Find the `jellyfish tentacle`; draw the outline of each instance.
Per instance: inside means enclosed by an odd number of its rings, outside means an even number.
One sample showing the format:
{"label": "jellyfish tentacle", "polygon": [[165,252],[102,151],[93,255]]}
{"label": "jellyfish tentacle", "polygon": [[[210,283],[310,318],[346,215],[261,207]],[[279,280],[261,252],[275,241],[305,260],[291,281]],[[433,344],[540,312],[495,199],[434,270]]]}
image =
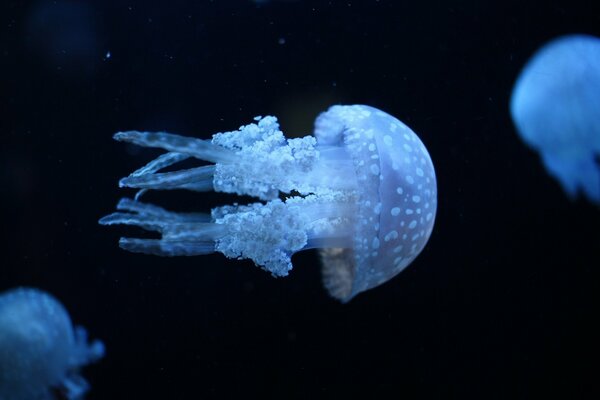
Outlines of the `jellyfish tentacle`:
{"label": "jellyfish tentacle", "polygon": [[110,226],[111,225],[128,225],[137,226],[150,231],[159,231],[162,229],[162,225],[159,223],[157,218],[151,218],[150,216],[130,214],[128,213],[112,213],[100,219],[99,222],[102,225]]}
{"label": "jellyfish tentacle", "polygon": [[144,166],[130,174],[130,176],[137,176],[149,174],[152,174],[158,171],[174,164],[186,160],[192,156],[186,154],[173,152],[169,152],[161,155]]}
{"label": "jellyfish tentacle", "polygon": [[120,200],[117,209],[125,212],[115,212],[100,219],[99,223],[103,225],[114,225],[118,224],[136,226],[146,230],[161,233],[161,239],[147,239],[121,238],[120,245],[123,249],[134,252],[158,255],[174,256],[179,255],[202,255],[214,252],[215,241],[227,234],[227,226],[208,222],[209,216],[201,213],[178,213],[167,211],[160,207],[147,204],[124,198]]}
{"label": "jellyfish tentacle", "polygon": [[162,234],[162,239],[166,241],[190,241],[195,240],[206,241],[215,240],[227,234],[226,227],[215,223],[199,222],[179,222],[167,220],[160,217],[139,214],[121,213],[117,212],[104,217],[99,222],[103,225],[114,225],[118,224],[125,225],[136,226],[149,231],[154,231]]}
{"label": "jellyfish tentacle", "polygon": [[126,187],[146,189],[179,189],[184,188],[189,190],[202,191],[208,191],[212,190],[213,186],[212,182],[215,171],[215,165],[212,165],[199,167],[171,172],[131,175],[120,180],[119,183],[120,187]]}
{"label": "jellyfish tentacle", "polygon": [[65,399],[73,399],[78,400],[83,399],[84,394],[89,390],[90,386],[86,379],[81,376],[77,375],[67,375],[64,379],[59,385],[60,389],[59,389],[63,394]]}
{"label": "jellyfish tentacle", "polygon": [[129,198],[122,198],[118,203],[116,208],[120,211],[126,211],[147,216],[159,217],[165,220],[170,221],[193,222],[210,222],[210,215],[205,213],[185,213],[168,211],[161,207],[155,205],[133,200]]}
{"label": "jellyfish tentacle", "polygon": [[113,137],[118,141],[123,141],[146,147],[155,147],[164,149],[168,151],[186,154],[195,158],[204,160],[215,163],[220,162],[235,162],[235,154],[227,149],[214,145],[211,141],[188,137],[162,132],[153,132],[125,131],[116,133]]}
{"label": "jellyfish tentacle", "polygon": [[74,326],[74,341],[75,345],[74,352],[71,359],[71,365],[75,366],[79,365],[83,365],[95,362],[103,357],[105,353],[105,348],[103,343],[99,340],[95,340],[89,343],[87,330],[81,326]]}
{"label": "jellyfish tentacle", "polygon": [[215,252],[215,247],[214,242],[210,241],[205,242],[195,241],[178,241],[174,242],[157,239],[149,239],[127,238],[124,237],[119,240],[119,246],[123,249],[132,252],[140,253],[163,256],[184,256],[207,255]]}
{"label": "jellyfish tentacle", "polygon": [[129,199],[122,199],[117,206],[118,211],[102,218],[99,222],[104,225],[120,224],[140,227],[149,231],[154,231],[162,234],[160,239],[121,238],[120,245],[123,249],[134,252],[166,256],[207,254],[218,251],[231,258],[249,258],[276,276],[286,276],[292,267],[291,256],[296,252],[317,246],[324,247],[352,247],[352,240],[350,234],[353,223],[348,217],[351,198],[342,199],[339,194],[288,198],[286,202],[276,199],[266,203],[257,203],[241,206],[224,206],[213,209],[211,222],[206,222],[206,215],[198,214],[186,214],[171,212],[160,207],[142,203]]}

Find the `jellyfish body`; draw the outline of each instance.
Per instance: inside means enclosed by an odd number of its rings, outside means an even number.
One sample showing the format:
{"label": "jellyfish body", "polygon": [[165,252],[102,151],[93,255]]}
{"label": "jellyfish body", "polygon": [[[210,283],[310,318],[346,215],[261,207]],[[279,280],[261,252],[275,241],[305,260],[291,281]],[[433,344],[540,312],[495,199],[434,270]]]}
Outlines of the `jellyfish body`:
{"label": "jellyfish body", "polygon": [[523,140],[534,149],[539,152],[548,173],[558,180],[569,197],[574,198],[580,191],[592,201],[600,205],[600,39],[585,35],[568,35],[554,40],[542,47],[526,65],[517,80],[511,97],[510,108],[513,120]]}
{"label": "jellyfish body", "polygon": [[64,399],[73,400],[82,399],[89,386],[83,377],[78,372],[81,367],[102,357],[104,353],[103,344],[97,340],[88,345],[86,330],[81,327],[73,327],[67,312],[57,300],[48,294],[35,289],[19,288],[0,294],[0,400],[43,400]]}
{"label": "jellyfish body", "polygon": [[[143,239],[121,238],[120,246],[130,251],[164,255],[192,255],[219,252],[230,258],[249,258],[275,276],[286,276],[292,267],[291,256],[301,250],[318,248],[321,254],[324,285],[332,296],[346,302],[357,294],[386,282],[410,264],[423,249],[432,232],[437,206],[436,178],[432,162],[424,145],[413,131],[391,115],[370,106],[332,106],[316,119],[314,136],[285,140],[275,117],[256,118],[256,123],[244,126],[236,131],[214,134],[211,142],[171,134],[130,131],[115,134],[115,139],[152,147],[159,147],[169,151],[119,182],[121,186],[148,189],[185,189],[199,191],[212,190],[256,197],[263,201],[251,204],[215,207],[210,215],[177,213],[135,200],[122,199],[116,207],[121,211],[100,219],[101,224],[128,224],[159,232],[162,239]],[[190,157],[206,160],[216,164],[160,174],[158,170]]]}

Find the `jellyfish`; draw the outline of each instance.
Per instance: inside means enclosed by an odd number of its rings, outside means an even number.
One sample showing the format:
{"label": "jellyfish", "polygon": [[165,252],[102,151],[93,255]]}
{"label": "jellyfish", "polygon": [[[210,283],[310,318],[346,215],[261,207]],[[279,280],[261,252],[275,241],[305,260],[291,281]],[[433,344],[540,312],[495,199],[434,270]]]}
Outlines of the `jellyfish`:
{"label": "jellyfish", "polygon": [[[160,234],[162,238],[120,238],[120,246],[128,251],[167,256],[207,254],[217,252],[234,259],[249,259],[276,277],[286,276],[292,268],[291,258],[294,253],[309,249],[318,249],[321,257],[323,284],[331,296],[345,302],[359,293],[383,284],[408,266],[423,249],[432,232],[437,206],[436,178],[432,161],[423,143],[410,128],[389,114],[367,105],[331,106],[316,119],[314,135],[286,140],[274,116],[256,117],[254,122],[235,131],[214,134],[211,141],[158,132],[127,131],[114,134],[116,140],[168,151],[119,182],[120,186],[141,189],[135,199],[124,198],[117,205],[118,211],[101,219],[99,223],[134,225]],[[215,207],[210,214],[173,212],[139,200],[139,195],[150,189],[184,189],[203,192],[211,190],[255,197],[260,201],[244,205],[235,204]],[[213,164],[193,168],[164,172],[158,171],[189,158],[201,159]]]}
{"label": "jellyfish", "polygon": [[572,199],[582,192],[590,201],[600,204],[600,39],[592,36],[578,34],[560,37],[543,46],[526,65],[517,80],[512,93],[510,109],[514,123],[520,136],[530,147],[539,152],[544,165],[549,174],[559,181],[564,191]]}
{"label": "jellyfish", "polygon": [[89,388],[89,384],[79,373],[80,367],[100,359],[104,353],[104,346],[99,340],[88,344],[86,329],[79,327],[73,327],[68,314],[64,307],[52,296],[39,290],[30,288],[18,288],[0,294],[0,400],[43,400],[64,399],[73,400],[82,399]]}

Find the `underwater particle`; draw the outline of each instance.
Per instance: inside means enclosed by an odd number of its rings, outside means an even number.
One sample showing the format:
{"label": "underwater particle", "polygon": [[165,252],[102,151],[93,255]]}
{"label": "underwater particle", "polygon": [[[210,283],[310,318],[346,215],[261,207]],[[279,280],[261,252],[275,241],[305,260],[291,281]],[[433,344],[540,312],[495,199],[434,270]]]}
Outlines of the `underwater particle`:
{"label": "underwater particle", "polygon": [[79,373],[80,367],[100,359],[104,354],[104,345],[98,340],[88,344],[86,329],[79,327],[73,327],[68,314],[64,307],[52,296],[37,289],[19,288],[0,294],[0,399],[5,400],[57,399],[82,400],[90,385]]}
{"label": "underwater particle", "polygon": [[569,197],[574,199],[580,192],[596,204],[600,203],[600,39],[592,36],[584,35],[568,35],[551,41],[536,52],[526,65],[515,83],[510,103],[510,109],[513,120],[519,134],[528,145],[538,152],[548,173],[558,180]]}
{"label": "underwater particle", "polygon": [[[176,213],[136,200],[123,198],[116,207],[120,211],[100,219],[103,225],[121,224],[133,225],[162,234],[160,239],[121,238],[120,246],[129,251],[169,256],[206,254],[219,252],[230,258],[249,259],[275,276],[286,276],[292,268],[291,257],[295,252],[315,248],[320,250],[324,285],[332,296],[346,302],[357,294],[386,282],[409,265],[423,249],[432,232],[437,205],[436,179],[433,164],[424,145],[413,131],[391,115],[370,106],[332,106],[316,119],[314,135],[286,140],[274,116],[256,117],[256,123],[243,126],[237,131],[214,134],[211,141],[164,133],[129,131],[115,134],[115,139],[149,147],[158,147],[169,151],[120,181],[120,186],[143,189],[184,189],[198,191],[215,191],[253,196],[263,201],[251,204],[215,207],[210,215]],[[191,157],[215,163],[207,166],[162,173],[157,171]],[[414,198],[419,198],[419,214],[409,215],[403,211],[415,204]]]}

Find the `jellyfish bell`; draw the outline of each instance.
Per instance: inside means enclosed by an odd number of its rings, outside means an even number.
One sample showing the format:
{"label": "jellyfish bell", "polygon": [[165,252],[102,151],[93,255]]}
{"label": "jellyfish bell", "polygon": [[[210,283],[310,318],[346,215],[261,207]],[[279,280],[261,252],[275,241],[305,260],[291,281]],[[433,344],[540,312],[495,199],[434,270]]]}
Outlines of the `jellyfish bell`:
{"label": "jellyfish bell", "polygon": [[361,105],[349,106],[334,106],[317,118],[315,129],[316,142],[345,149],[352,161],[351,169],[356,181],[356,212],[352,214],[352,246],[340,248],[327,247],[320,251],[323,263],[324,284],[332,296],[347,301],[357,294],[386,282],[408,266],[423,249],[431,234],[437,206],[436,179],[432,162],[426,148],[414,132],[404,124],[390,115],[372,107]]}
{"label": "jellyfish bell", "polygon": [[521,72],[514,86],[510,102],[511,115],[518,132],[525,143],[538,152],[549,174],[559,181],[564,191],[572,198],[581,193],[596,204],[600,204],[600,110],[600,38],[579,34],[565,36],[554,39],[537,51]]}
{"label": "jellyfish bell", "polygon": [[0,294],[0,400],[56,399],[78,400],[83,398],[90,386],[78,372],[82,366],[100,359],[104,353],[104,346],[99,340],[88,343],[86,330],[81,327],[73,327],[66,309],[52,296],[39,290],[30,288],[18,288]]}
{"label": "jellyfish bell", "polygon": [[[195,255],[219,252],[230,258],[248,258],[275,276],[286,276],[292,268],[291,256],[298,251],[317,248],[321,254],[324,285],[332,296],[346,302],[357,294],[386,282],[409,265],[423,249],[432,232],[437,204],[436,181],[433,165],[424,145],[413,131],[391,115],[368,105],[332,106],[315,121],[315,135],[294,139],[285,139],[275,117],[256,118],[256,123],[243,126],[237,131],[214,134],[211,142],[165,133],[128,131],[115,134],[116,139],[150,147],[159,147],[169,151],[120,181],[121,186],[143,189],[185,189],[199,191],[212,190],[256,197],[263,201],[251,204],[215,207],[209,215],[176,213],[136,200],[122,199],[117,206],[119,211],[100,219],[101,224],[128,224],[159,232],[162,239],[143,239],[121,238],[120,246],[130,251],[162,255]],[[211,161],[213,165],[172,172],[157,171],[190,157]]]}

